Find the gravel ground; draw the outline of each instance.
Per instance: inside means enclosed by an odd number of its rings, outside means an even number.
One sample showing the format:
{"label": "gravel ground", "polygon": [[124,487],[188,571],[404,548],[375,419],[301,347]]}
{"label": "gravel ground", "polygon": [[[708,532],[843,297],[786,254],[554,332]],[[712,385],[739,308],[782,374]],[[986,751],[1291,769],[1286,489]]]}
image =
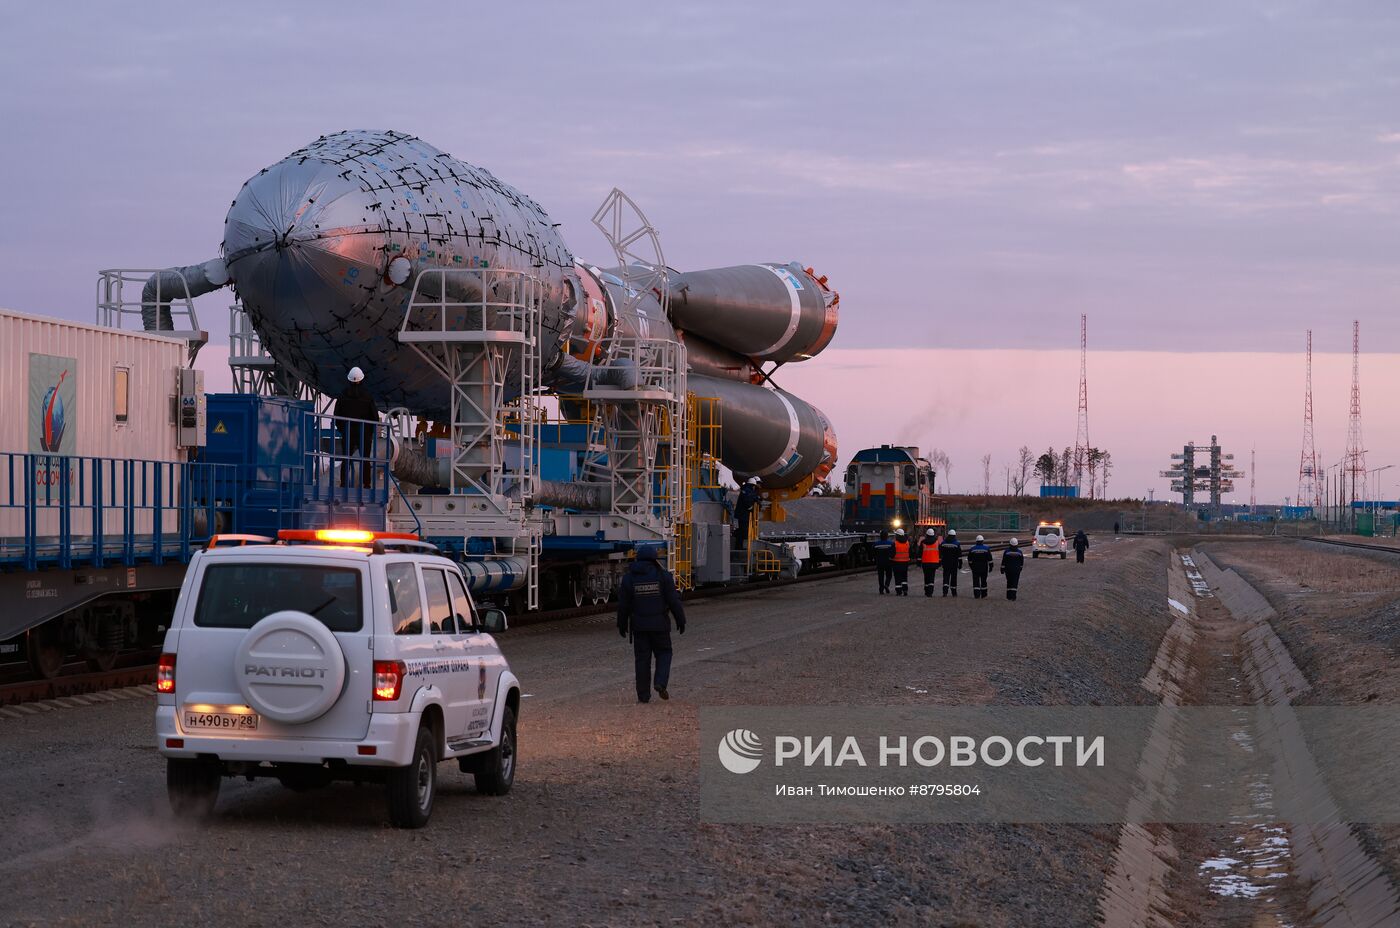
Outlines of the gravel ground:
{"label": "gravel ground", "polygon": [[702,601],[692,605],[689,632],[678,643],[671,702],[637,706],[630,689],[630,650],[606,616],[512,630],[501,641],[528,694],[521,717],[521,772],[511,795],[481,798],[450,764],[439,767],[441,791],[430,827],[413,833],[389,829],[378,789],[344,786],[298,795],[269,782],[226,783],[216,819],[205,828],[176,824],[166,812],[162,763],[151,745],[149,701],[135,700],[0,721],[5,802],[0,827],[12,851],[0,861],[0,924],[327,924],[445,923],[641,925],[858,923],[963,926],[1082,926],[1092,924],[1096,896],[1116,840],[1116,828],[1057,826],[760,827],[704,825],[696,811],[698,705],[1150,704],[1139,685],[1166,627],[1165,543],[1150,539],[1102,541],[1086,563],[1028,561],[1020,602],[1008,603],[994,575],[991,600],[875,597],[873,576],[847,577]]}

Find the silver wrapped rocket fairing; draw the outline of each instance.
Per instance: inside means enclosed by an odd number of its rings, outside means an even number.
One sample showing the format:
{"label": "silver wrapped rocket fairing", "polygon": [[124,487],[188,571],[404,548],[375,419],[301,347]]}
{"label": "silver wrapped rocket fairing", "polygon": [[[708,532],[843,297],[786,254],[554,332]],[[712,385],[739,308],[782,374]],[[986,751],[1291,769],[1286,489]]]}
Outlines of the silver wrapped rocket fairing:
{"label": "silver wrapped rocket fairing", "polygon": [[608,334],[621,331],[684,339],[692,365],[691,391],[721,400],[723,459],[739,475],[758,474],[769,487],[793,486],[814,473],[822,478],[835,460],[835,437],[825,416],[800,398],[760,385],[759,364],[809,359],[829,343],[837,325],[836,294],[812,272],[798,265],[760,264],[672,274],[669,320],[657,299],[629,299],[622,279],[606,270],[578,263],[541,206],[479,167],[466,164],[411,136],[389,131],[350,131],[323,137],[247,180],[227,213],[222,253],[232,282],[264,345],[276,360],[323,394],[339,395],[350,367],[362,367],[368,388],[383,408],[402,406],[428,418],[443,418],[449,405],[449,385],[396,339],[414,281],[421,271],[432,268],[504,268],[528,272],[543,281],[542,350],[546,386],[567,393],[601,357]]}

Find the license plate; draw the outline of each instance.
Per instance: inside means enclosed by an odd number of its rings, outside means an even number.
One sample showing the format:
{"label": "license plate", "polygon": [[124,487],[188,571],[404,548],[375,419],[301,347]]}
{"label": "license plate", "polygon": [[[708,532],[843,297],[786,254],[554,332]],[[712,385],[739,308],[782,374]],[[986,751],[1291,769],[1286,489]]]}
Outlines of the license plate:
{"label": "license plate", "polygon": [[185,710],[183,726],[185,730],[251,731],[258,729],[259,715],[250,712],[242,713],[211,711],[199,711]]}

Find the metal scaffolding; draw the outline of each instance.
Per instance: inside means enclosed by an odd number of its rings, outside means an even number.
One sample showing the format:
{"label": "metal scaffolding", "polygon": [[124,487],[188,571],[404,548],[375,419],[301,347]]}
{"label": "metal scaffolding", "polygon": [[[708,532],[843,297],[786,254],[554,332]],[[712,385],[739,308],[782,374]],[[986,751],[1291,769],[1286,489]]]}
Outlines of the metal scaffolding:
{"label": "metal scaffolding", "polygon": [[[449,387],[450,468],[447,494],[419,494],[410,503],[428,536],[461,536],[464,555],[485,558],[513,557],[527,560],[527,608],[538,609],[538,564],[543,528],[531,507],[537,479],[539,417],[528,408],[539,392],[541,375],[540,330],[544,284],[538,277],[517,270],[492,268],[434,268],[422,270],[415,280],[398,338],[444,378]],[[480,550],[483,541],[491,545],[489,552]]]}
{"label": "metal scaffolding", "polygon": [[[266,396],[281,396],[314,401],[318,399],[316,392],[278,363],[265,348],[242,304],[235,303],[229,306],[229,367],[232,375],[233,389],[238,393]],[[323,411],[327,404],[324,400],[316,405]]]}
{"label": "metal scaffolding", "polygon": [[[96,295],[96,317],[98,325],[123,330],[128,319],[135,318],[140,330],[186,342],[188,349],[188,364],[192,366],[201,347],[208,342],[208,333],[200,328],[188,280],[179,269],[127,269],[100,269],[98,276]],[[154,298],[148,303],[142,299],[143,289],[149,282],[154,283]],[[154,327],[146,330],[143,313],[154,323]],[[128,298],[127,285],[133,285],[136,298]],[[179,281],[171,286],[169,277]]]}

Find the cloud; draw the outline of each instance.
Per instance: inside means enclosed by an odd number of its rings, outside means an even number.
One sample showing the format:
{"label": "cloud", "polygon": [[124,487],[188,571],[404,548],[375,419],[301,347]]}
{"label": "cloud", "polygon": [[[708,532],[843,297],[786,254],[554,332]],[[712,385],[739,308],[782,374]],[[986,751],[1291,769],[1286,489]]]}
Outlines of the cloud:
{"label": "cloud", "polygon": [[1198,205],[1230,210],[1275,210],[1311,206],[1348,206],[1363,205],[1380,212],[1394,211],[1395,192],[1400,185],[1400,167],[1395,161],[1294,159],[1277,157],[1261,157],[1232,153],[1205,157],[1174,157],[1124,164],[1122,173],[1143,195],[1162,203]]}

